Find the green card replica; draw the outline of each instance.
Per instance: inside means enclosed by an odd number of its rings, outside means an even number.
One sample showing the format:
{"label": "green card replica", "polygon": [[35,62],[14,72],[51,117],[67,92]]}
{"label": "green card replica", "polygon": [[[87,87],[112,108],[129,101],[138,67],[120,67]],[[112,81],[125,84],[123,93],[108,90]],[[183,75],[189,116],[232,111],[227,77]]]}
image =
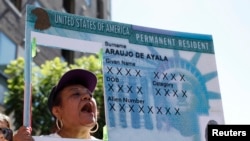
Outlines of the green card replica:
{"label": "green card replica", "polygon": [[[206,141],[206,129],[208,124],[224,124],[224,120],[221,96],[218,79],[213,40],[211,35],[188,33],[149,28],[145,27],[90,18],[28,6],[27,8],[26,39],[26,62],[30,62],[35,45],[40,45],[90,53],[100,54],[101,58],[103,71],[104,93],[107,133],[109,141],[170,141]],[[29,84],[30,78],[29,65],[26,65],[26,84]],[[42,15],[41,21],[37,18]],[[27,85],[26,89],[30,89]]]}

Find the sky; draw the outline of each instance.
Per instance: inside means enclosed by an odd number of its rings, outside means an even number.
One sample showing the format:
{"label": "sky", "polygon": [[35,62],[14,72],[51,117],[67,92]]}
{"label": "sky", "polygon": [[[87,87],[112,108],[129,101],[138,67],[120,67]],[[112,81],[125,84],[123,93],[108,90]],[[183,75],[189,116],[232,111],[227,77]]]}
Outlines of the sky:
{"label": "sky", "polygon": [[250,28],[250,0],[170,0],[111,0],[111,21],[120,22],[130,24],[137,25],[166,30],[186,32],[212,35],[214,46],[220,90],[222,98],[222,100],[225,124],[250,124],[250,91],[249,93],[250,85]]}

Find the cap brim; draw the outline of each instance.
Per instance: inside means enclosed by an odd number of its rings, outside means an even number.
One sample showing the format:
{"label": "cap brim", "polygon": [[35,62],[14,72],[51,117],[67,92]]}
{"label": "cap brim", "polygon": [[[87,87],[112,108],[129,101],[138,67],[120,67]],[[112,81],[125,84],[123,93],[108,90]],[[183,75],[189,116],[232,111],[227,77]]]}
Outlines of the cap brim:
{"label": "cap brim", "polygon": [[95,75],[91,72],[86,70],[80,69],[75,69],[67,72],[63,75],[57,85],[56,91],[58,92],[64,88],[66,86],[70,84],[80,84],[84,86],[90,90],[92,92],[93,92],[95,88],[97,83],[97,79]]}

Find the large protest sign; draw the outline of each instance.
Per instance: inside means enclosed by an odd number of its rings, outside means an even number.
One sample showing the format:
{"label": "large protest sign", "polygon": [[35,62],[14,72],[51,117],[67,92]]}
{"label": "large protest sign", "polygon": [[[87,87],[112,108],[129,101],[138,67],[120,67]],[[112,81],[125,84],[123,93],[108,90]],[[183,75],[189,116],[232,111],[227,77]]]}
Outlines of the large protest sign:
{"label": "large protest sign", "polygon": [[[96,19],[29,6],[28,5],[27,10],[26,33],[26,54],[25,79],[26,85],[25,100],[30,101],[30,80],[30,74],[32,55],[32,42],[35,39],[37,45],[46,46],[93,53],[97,53],[102,52],[102,56],[104,84],[104,90],[106,121],[109,141],[131,141],[146,140],[150,141],[154,140],[163,141],[167,140],[174,141],[206,141],[206,128],[207,124],[223,124],[224,120],[222,104],[216,65],[215,55],[212,36],[210,35],[188,33],[156,29],[139,26]],[[25,101],[24,116],[24,124],[29,126],[30,116],[30,103]]]}

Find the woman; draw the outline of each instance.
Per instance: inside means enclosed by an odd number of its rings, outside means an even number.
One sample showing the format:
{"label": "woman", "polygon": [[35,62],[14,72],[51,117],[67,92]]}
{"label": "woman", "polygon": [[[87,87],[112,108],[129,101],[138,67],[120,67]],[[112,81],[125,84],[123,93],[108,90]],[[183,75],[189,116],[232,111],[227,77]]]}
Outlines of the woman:
{"label": "woman", "polygon": [[[48,102],[48,106],[50,111],[55,119],[57,128],[56,132],[46,136],[52,137],[63,138],[71,138],[84,139],[99,140],[91,135],[92,132],[94,132],[98,129],[97,118],[97,107],[96,102],[92,94],[95,88],[97,83],[97,79],[95,75],[88,71],[81,69],[75,69],[67,72],[63,75],[56,86],[52,90],[49,97]],[[31,134],[31,128],[21,127],[17,134],[15,136],[21,135],[18,137],[20,138],[16,137],[14,141],[23,141],[21,136],[22,135],[26,134],[26,139],[32,140]],[[97,129],[94,131],[93,130],[93,128]]]}
{"label": "woman", "polygon": [[8,116],[4,114],[0,113],[0,141],[12,141],[13,132],[12,131],[10,128],[10,120]]}

